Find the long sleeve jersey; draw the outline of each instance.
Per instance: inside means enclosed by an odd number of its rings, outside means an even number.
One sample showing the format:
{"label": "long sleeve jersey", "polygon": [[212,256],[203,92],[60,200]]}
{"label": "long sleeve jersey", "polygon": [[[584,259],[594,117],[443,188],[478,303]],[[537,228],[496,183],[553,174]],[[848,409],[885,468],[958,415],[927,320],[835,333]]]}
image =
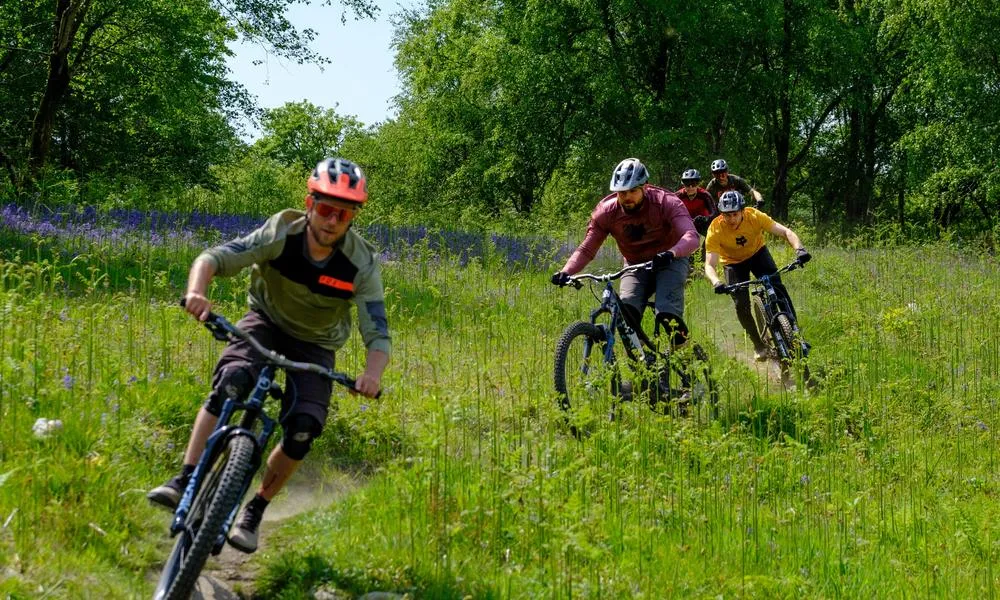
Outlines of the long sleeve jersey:
{"label": "long sleeve jersey", "polygon": [[308,251],[305,213],[295,210],[285,210],[269,218],[263,226],[245,236],[205,251],[198,257],[212,262],[218,276],[231,276],[251,266],[251,282],[248,297],[250,308],[262,312],[289,335],[334,351],[342,347],[350,335],[352,304],[357,306],[359,329],[367,349],[389,353],[391,345],[386,316],[383,285],[374,247],[350,228],[334,248],[332,255],[320,262],[312,260]]}
{"label": "long sleeve jersey", "polygon": [[669,250],[677,257],[688,256],[698,248],[699,238],[690,215],[684,205],[673,192],[648,184],[645,189],[643,202],[635,212],[626,212],[617,201],[616,194],[610,194],[600,201],[592,213],[585,237],[562,270],[569,274],[577,273],[592,260],[609,234],[614,238],[627,264],[634,264],[651,260],[657,253]]}

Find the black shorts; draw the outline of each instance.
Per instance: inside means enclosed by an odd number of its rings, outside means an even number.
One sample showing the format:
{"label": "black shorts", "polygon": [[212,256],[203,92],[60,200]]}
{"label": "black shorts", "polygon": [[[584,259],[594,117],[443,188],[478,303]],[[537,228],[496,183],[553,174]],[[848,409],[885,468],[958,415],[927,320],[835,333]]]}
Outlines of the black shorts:
{"label": "black shorts", "polygon": [[[335,353],[312,343],[302,341],[287,334],[259,311],[249,311],[236,325],[248,332],[265,347],[275,351],[294,361],[315,363],[331,369],[335,366]],[[286,372],[285,396],[281,412],[282,421],[290,414],[308,414],[315,418],[321,426],[325,425],[329,409],[332,392],[332,381],[317,374],[308,372]],[[261,356],[245,340],[238,340],[229,343],[223,352],[215,369],[215,381],[219,379],[221,371],[225,368],[241,367],[249,369],[255,380],[261,366]]]}

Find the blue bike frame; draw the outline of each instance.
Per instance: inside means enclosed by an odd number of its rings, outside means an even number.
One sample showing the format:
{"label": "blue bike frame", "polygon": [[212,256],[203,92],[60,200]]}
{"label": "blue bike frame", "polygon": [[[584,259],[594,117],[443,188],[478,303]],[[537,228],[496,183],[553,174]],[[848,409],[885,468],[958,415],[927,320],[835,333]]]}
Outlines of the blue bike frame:
{"label": "blue bike frame", "polygon": [[[262,367],[254,389],[247,401],[243,402],[230,398],[225,401],[218,421],[214,430],[207,440],[205,449],[178,504],[170,529],[172,537],[182,531],[194,498],[201,485],[205,472],[225,447],[228,440],[236,436],[246,436],[254,441],[254,449],[251,473],[255,473],[261,464],[262,454],[276,426],[276,421],[263,411],[264,403],[271,391],[276,368],[269,364]],[[225,540],[225,535],[235,519],[240,504],[236,504],[219,533],[219,541],[215,544],[218,549]],[[240,425],[230,425],[229,421],[237,410],[244,410],[245,414]],[[249,429],[258,418],[262,424],[260,433],[256,434]],[[243,484],[240,497],[244,496],[252,480],[252,475]]]}

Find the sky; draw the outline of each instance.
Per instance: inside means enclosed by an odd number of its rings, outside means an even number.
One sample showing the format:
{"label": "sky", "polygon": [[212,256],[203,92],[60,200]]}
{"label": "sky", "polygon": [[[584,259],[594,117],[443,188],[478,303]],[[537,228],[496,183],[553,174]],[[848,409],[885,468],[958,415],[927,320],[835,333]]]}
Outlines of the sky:
{"label": "sky", "polygon": [[[270,55],[259,45],[241,43],[233,47],[235,55],[228,60],[232,79],[244,85],[250,93],[256,96],[261,108],[275,108],[290,102],[306,100],[318,106],[335,110],[340,115],[353,115],[366,125],[372,125],[396,115],[391,99],[400,92],[399,80],[393,64],[394,54],[390,46],[393,32],[389,17],[403,8],[417,6],[416,0],[376,0],[380,10],[375,20],[356,20],[348,12],[346,25],[341,23],[342,7],[336,3],[332,6],[322,6],[318,0],[309,5],[292,5],[288,15],[289,20],[300,29],[309,27],[318,33],[311,47],[321,55],[330,59],[331,63],[321,68],[315,65],[298,65],[293,61]],[[263,61],[258,66],[253,61]]]}

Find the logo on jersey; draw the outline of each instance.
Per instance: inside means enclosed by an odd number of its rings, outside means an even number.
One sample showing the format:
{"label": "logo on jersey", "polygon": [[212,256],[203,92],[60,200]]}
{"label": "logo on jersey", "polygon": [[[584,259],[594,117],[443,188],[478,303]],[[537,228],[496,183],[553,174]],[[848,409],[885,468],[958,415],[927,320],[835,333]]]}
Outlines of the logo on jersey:
{"label": "logo on jersey", "polygon": [[354,286],[352,282],[343,281],[327,275],[320,275],[318,279],[318,283],[325,286],[340,290],[352,292],[354,291]]}
{"label": "logo on jersey", "polygon": [[624,224],[623,231],[626,237],[631,241],[640,241],[646,233],[646,229],[644,224],[640,223],[638,224]]}
{"label": "logo on jersey", "polygon": [[746,237],[741,235],[736,238],[735,241],[738,246],[742,247],[746,245],[748,241]]}

